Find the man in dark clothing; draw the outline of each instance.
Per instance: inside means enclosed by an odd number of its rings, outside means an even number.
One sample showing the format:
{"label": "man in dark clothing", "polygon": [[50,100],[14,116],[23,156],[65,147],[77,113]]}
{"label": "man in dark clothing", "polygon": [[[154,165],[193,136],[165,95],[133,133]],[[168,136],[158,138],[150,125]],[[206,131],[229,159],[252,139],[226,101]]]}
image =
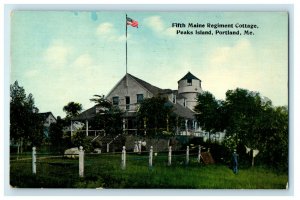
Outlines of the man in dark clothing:
{"label": "man in dark clothing", "polygon": [[238,172],[238,154],[237,154],[235,149],[233,154],[232,155],[233,167],[233,171],[236,175]]}

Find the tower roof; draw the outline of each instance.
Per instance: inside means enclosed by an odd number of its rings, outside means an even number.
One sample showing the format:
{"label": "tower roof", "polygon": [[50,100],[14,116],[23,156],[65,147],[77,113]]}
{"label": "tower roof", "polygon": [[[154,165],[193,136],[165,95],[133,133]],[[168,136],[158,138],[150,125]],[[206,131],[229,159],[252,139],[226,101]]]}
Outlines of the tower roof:
{"label": "tower roof", "polygon": [[182,78],[181,78],[178,82],[182,80],[193,79],[201,81],[200,79],[199,79],[191,73],[189,72]]}

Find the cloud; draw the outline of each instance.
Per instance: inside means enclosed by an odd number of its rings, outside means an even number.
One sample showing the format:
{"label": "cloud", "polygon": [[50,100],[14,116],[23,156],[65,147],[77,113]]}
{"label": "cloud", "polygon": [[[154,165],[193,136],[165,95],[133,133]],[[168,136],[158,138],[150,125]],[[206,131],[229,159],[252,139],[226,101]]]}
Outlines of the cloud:
{"label": "cloud", "polygon": [[163,33],[164,33],[164,35],[168,36],[172,36],[172,37],[176,36],[176,29],[174,27],[170,27],[166,29],[165,29]]}
{"label": "cloud", "polygon": [[25,72],[25,77],[30,78],[31,78],[35,77],[39,75],[39,70],[35,69],[31,69],[31,70]]}
{"label": "cloud", "polygon": [[97,34],[100,35],[108,35],[114,32],[113,24],[106,22],[101,24],[97,27]]}
{"label": "cloud", "polygon": [[75,67],[80,68],[84,68],[92,65],[93,64],[93,60],[91,56],[88,54],[83,54],[81,55],[77,58],[75,60],[72,65]]}
{"label": "cloud", "polygon": [[153,16],[146,18],[144,21],[146,25],[154,31],[160,33],[158,32],[162,32],[165,28],[160,16]]}
{"label": "cloud", "polygon": [[126,40],[125,36],[118,34],[116,29],[115,29],[113,24],[108,22],[104,22],[99,25],[96,30],[96,35],[100,38],[105,40],[117,42],[121,42]]}
{"label": "cloud", "polygon": [[202,75],[204,79],[207,83],[204,85],[208,86],[210,91],[215,92],[216,96],[220,96],[224,97],[225,93],[228,89],[234,89],[237,87],[244,87],[248,89],[252,89],[257,88],[257,84],[260,82],[256,80],[261,78],[258,69],[259,65],[255,58],[255,52],[252,47],[250,42],[246,39],[242,39],[237,41],[234,45],[230,46],[223,46],[213,49],[208,55],[205,59],[206,61],[207,69]]}
{"label": "cloud", "polygon": [[174,36],[176,35],[176,31],[175,28],[169,27],[165,27],[164,23],[160,16],[152,16],[145,19],[144,20],[144,24],[148,27],[154,32],[159,35],[164,36]]}
{"label": "cloud", "polygon": [[[263,96],[270,98],[274,103],[274,105],[284,105],[285,97],[287,96],[286,91],[287,80],[283,74],[286,69],[282,69],[280,62],[276,61],[281,58],[275,58],[270,54],[261,54],[254,47],[248,39],[240,39],[234,45],[221,46],[210,51],[205,59],[205,69],[199,70],[195,73],[201,75],[203,89],[212,93],[219,99],[224,99],[226,91],[230,89],[235,89],[238,87],[247,89],[253,91],[258,91]],[[280,85],[276,89],[277,92],[274,92],[274,85]],[[270,60],[267,62],[262,62],[262,60]],[[282,85],[277,83],[282,82]],[[280,99],[280,102],[275,100]],[[281,98],[277,97],[281,95]]]}
{"label": "cloud", "polygon": [[68,57],[72,51],[72,48],[61,41],[56,40],[58,41],[53,41],[53,43],[44,51],[44,55],[43,56],[45,61],[49,66],[56,67],[62,67],[66,65],[68,58]]}
{"label": "cloud", "polygon": [[229,67],[229,69],[232,69],[232,67],[242,67],[251,63],[253,63],[254,53],[254,52],[249,41],[245,39],[244,39],[237,41],[236,45],[230,46],[225,46],[216,48],[210,55],[209,62],[210,60],[209,64],[213,67],[220,67],[224,68],[224,66]]}

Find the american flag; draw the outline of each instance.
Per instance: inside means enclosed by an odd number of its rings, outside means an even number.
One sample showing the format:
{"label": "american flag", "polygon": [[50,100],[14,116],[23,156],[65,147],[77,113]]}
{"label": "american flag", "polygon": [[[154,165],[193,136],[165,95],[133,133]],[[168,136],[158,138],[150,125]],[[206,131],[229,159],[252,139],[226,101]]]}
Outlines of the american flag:
{"label": "american flag", "polygon": [[127,25],[129,25],[133,27],[137,27],[138,29],[138,21],[136,21],[128,17],[127,18]]}

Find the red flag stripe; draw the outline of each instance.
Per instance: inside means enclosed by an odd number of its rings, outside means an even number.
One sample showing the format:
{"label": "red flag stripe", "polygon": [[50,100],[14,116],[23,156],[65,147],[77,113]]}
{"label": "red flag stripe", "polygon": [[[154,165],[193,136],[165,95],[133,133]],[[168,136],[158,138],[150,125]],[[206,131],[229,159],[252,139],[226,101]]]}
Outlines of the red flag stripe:
{"label": "red flag stripe", "polygon": [[133,27],[138,27],[138,21],[133,20],[129,18],[127,20],[127,25],[129,25]]}

